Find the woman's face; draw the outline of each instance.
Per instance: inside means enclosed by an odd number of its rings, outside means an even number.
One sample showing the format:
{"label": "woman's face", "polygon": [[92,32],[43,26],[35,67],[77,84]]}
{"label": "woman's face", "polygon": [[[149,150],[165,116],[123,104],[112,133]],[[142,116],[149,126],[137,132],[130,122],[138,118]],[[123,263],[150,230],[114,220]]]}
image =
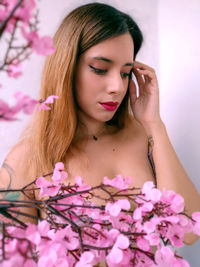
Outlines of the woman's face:
{"label": "woman's face", "polygon": [[106,122],[112,118],[123,99],[127,91],[129,80],[129,75],[132,68],[133,62],[134,47],[132,38],[130,34],[128,33],[105,40],[92,47],[81,55],[77,68],[75,87],[76,100],[78,105],[78,114],[81,116],[102,122]]}

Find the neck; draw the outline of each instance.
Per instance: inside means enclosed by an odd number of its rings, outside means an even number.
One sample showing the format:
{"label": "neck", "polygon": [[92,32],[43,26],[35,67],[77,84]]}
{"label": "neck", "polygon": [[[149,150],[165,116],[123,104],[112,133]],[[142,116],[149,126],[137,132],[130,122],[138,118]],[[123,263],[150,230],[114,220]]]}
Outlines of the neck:
{"label": "neck", "polygon": [[89,117],[86,117],[85,114],[80,113],[82,112],[79,112],[78,117],[79,120],[77,128],[75,135],[75,141],[82,141],[89,140],[89,139],[97,141],[98,140],[104,136],[109,135],[117,131],[115,126],[111,126],[101,121],[95,120]]}
{"label": "neck", "polygon": [[102,125],[92,125],[92,127],[89,127],[89,125],[84,125],[86,124],[79,123],[76,133],[76,136],[78,140],[93,139],[97,141],[99,138],[110,133],[110,131],[109,126],[103,123]]}

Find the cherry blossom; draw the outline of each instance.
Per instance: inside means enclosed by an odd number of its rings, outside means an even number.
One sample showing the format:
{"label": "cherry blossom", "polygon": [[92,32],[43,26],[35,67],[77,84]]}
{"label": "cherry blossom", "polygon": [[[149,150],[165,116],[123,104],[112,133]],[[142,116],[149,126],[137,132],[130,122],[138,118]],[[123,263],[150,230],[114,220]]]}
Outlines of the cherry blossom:
{"label": "cherry blossom", "polygon": [[55,95],[50,95],[52,96],[47,97],[47,99],[42,102],[39,106],[38,109],[39,111],[43,109],[44,110],[49,110],[52,109],[48,106],[47,105],[47,104],[51,104],[54,103],[54,99],[58,99],[59,97]]}
{"label": "cherry blossom", "polygon": [[[9,237],[4,247],[7,257],[2,263],[6,266],[12,266],[18,261],[23,266],[67,266],[71,267],[92,266],[104,260],[109,267],[125,266],[158,267],[173,266],[188,267],[189,263],[177,254],[173,249],[183,246],[184,234],[190,232],[194,232],[199,235],[200,212],[193,213],[191,218],[182,212],[182,200],[179,195],[174,192],[165,190],[160,192],[158,197],[154,197],[155,189],[154,185],[148,182],[144,186],[139,193],[134,195],[134,203],[138,205],[135,211],[131,210],[131,199],[127,198],[115,199],[109,202],[105,201],[105,205],[97,206],[88,199],[88,194],[94,194],[91,186],[87,186],[81,177],[76,177],[76,184],[66,186],[67,176],[62,162],[57,162],[53,171],[47,179],[42,176],[36,179],[35,184],[40,190],[40,196],[47,198],[44,202],[44,207],[50,207],[46,211],[47,217],[35,225],[27,223],[26,228],[14,226],[6,226],[6,232]],[[101,184],[98,188],[112,186],[109,184]],[[113,184],[116,190],[116,184],[119,185],[117,178]],[[156,246],[156,251],[152,252],[152,246]],[[31,257],[33,253],[38,256],[35,258]],[[173,205],[176,198],[177,206]],[[120,185],[119,192],[123,192]],[[122,176],[120,181],[125,181]],[[83,194],[84,189],[87,193]]]}
{"label": "cherry blossom", "polygon": [[125,190],[123,189],[128,189],[129,185],[132,183],[132,179],[131,177],[127,177],[123,178],[121,175],[117,175],[115,178],[111,179],[107,178],[109,177],[104,177],[104,181],[102,182],[106,185],[109,185],[118,189]]}
{"label": "cherry blossom", "polygon": [[39,189],[40,187],[40,197],[49,196],[55,196],[58,192],[60,188],[60,186],[55,186],[52,182],[48,181],[43,177],[38,177],[36,181],[36,185],[37,185]]}
{"label": "cherry blossom", "polygon": [[22,34],[30,44],[31,47],[37,54],[45,56],[52,54],[55,50],[53,46],[52,38],[48,36],[39,37],[38,33],[36,31],[32,31],[28,33],[26,31],[24,27],[22,27],[21,30]]}
{"label": "cherry blossom", "polygon": [[8,73],[8,76],[10,77],[19,78],[17,77],[21,76],[22,72],[22,65],[18,63],[12,63],[14,64],[10,64],[7,69]]}

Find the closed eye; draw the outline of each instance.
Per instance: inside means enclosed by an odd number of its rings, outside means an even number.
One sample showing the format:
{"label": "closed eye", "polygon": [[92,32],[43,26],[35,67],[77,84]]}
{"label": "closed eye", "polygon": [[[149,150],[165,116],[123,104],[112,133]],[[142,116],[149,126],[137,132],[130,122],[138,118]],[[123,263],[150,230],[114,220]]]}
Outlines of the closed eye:
{"label": "closed eye", "polygon": [[[93,67],[94,66],[90,65],[88,66],[96,73],[100,75],[102,75],[106,73],[108,71],[106,70],[105,70]],[[122,72],[121,75],[123,79],[128,78],[126,77],[130,77],[131,72],[128,73]]]}
{"label": "closed eye", "polygon": [[96,68],[91,65],[88,66],[96,73],[101,75],[102,74],[106,73],[108,71],[104,70],[101,69],[97,68]]}

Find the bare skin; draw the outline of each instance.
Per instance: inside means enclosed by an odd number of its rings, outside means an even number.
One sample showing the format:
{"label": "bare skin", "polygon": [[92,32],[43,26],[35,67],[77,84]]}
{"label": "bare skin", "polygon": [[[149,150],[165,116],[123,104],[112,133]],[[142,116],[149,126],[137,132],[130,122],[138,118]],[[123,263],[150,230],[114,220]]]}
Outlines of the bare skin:
{"label": "bare skin", "polygon": [[67,182],[73,183],[76,176],[81,176],[87,184],[94,186],[98,185],[103,181],[103,177],[107,176],[108,178],[113,179],[117,174],[121,174],[124,177],[128,176],[133,178],[133,182],[132,186],[139,187],[141,188],[145,181],[155,181],[150,163],[147,156],[148,150],[148,139],[143,128],[133,119],[131,123],[125,128],[113,134],[100,136],[97,141],[91,137],[80,142],[79,144],[87,156],[89,158],[81,160],[81,155],[77,152],[68,162],[68,175]]}

